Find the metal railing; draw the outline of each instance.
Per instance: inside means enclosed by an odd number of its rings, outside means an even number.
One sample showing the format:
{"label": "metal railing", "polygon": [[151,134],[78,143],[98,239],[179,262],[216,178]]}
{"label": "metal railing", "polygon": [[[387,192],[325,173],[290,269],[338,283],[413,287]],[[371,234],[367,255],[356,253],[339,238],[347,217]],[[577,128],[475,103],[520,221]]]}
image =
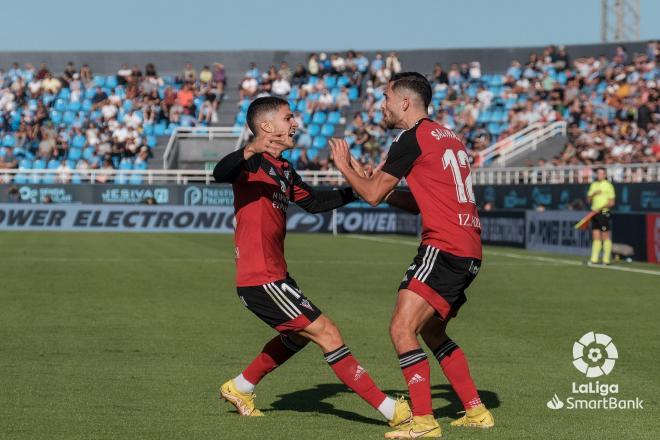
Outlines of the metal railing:
{"label": "metal railing", "polygon": [[[527,184],[553,184],[588,183],[592,181],[596,168],[605,167],[610,181],[624,183],[660,182],[660,163],[643,164],[589,165],[545,167],[476,168],[472,170],[471,177],[474,184],[480,185]],[[28,184],[69,183],[80,183],[161,184],[166,183],[181,184],[196,183],[209,184],[213,182],[212,170],[165,170],[159,169],[137,170],[60,170],[0,169],[0,183]],[[311,185],[345,185],[345,180],[339,172],[332,170],[330,171],[298,171],[302,178]]]}
{"label": "metal railing", "polygon": [[177,140],[182,139],[206,139],[210,141],[221,138],[225,138],[236,139],[236,149],[242,141],[244,129],[239,132],[233,127],[200,127],[177,127],[171,134],[163,156],[163,168],[167,170],[171,168],[176,161],[177,155],[178,144]]}
{"label": "metal railing", "polygon": [[559,135],[566,135],[567,125],[565,121],[556,121],[547,124],[539,123],[535,123],[499,141],[485,149],[479,153],[479,163],[483,165],[492,165],[505,166],[506,162],[523,153],[530,150],[535,150],[540,143]]}

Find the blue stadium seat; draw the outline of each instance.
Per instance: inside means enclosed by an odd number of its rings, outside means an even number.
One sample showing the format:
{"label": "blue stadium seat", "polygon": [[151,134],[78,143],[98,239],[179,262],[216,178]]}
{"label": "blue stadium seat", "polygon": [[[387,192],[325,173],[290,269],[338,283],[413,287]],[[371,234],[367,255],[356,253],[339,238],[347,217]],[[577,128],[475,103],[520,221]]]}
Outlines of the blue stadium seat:
{"label": "blue stadium seat", "polygon": [[[296,87],[291,88],[291,89],[287,98],[290,100],[297,100],[299,96],[299,89]],[[290,103],[290,104],[292,108],[295,106]]]}
{"label": "blue stadium seat", "polygon": [[307,108],[307,101],[304,99],[303,99],[299,101],[298,102],[294,110],[300,112],[305,112]]}
{"label": "blue stadium seat", "polygon": [[133,165],[131,161],[125,159],[121,161],[119,167],[120,170],[131,170],[133,167]]}
{"label": "blue stadium seat", "polygon": [[19,169],[31,169],[32,167],[32,161],[25,159],[24,159],[19,162]]}
{"label": "blue stadium seat", "polygon": [[338,78],[337,82],[337,86],[340,87],[345,87],[349,85],[350,83],[350,78],[349,78],[346,76],[342,76]]}
{"label": "blue stadium seat", "polygon": [[74,184],[81,184],[82,182],[82,178],[79,173],[75,173],[72,175],[71,182]]}
{"label": "blue stadium seat", "polygon": [[303,123],[306,125],[310,124],[312,119],[312,117],[311,113],[305,112],[304,112],[302,116],[303,116]]}
{"label": "blue stadium seat", "polygon": [[297,148],[289,151],[291,151],[291,154],[289,160],[295,163],[296,162],[297,162],[301,155],[301,150]]}
{"label": "blue stadium seat", "polygon": [[67,106],[67,110],[72,112],[77,113],[81,108],[81,103],[78,101],[72,101],[74,102],[70,102]]}
{"label": "blue stadium seat", "polygon": [[94,155],[95,153],[95,148],[90,146],[83,150],[82,158],[88,161],[90,161]]}
{"label": "blue stadium seat", "polygon": [[333,124],[337,124],[340,122],[341,118],[341,113],[338,111],[333,111],[328,114],[327,123]]}
{"label": "blue stadium seat", "polygon": [[82,150],[79,148],[70,148],[68,154],[68,159],[75,161],[79,160],[82,156]]}
{"label": "blue stadium seat", "polygon": [[132,174],[129,179],[129,184],[138,185],[142,184],[143,182],[143,178],[141,175],[137,174]]}
{"label": "blue stadium seat", "polygon": [[100,87],[104,87],[106,83],[106,78],[98,75],[94,77],[94,81],[95,85]]}
{"label": "blue stadium seat", "polygon": [[128,182],[128,176],[124,173],[120,173],[116,176],[115,181],[115,183],[118,184],[127,184]]}
{"label": "blue stadium seat", "polygon": [[164,122],[160,122],[154,126],[154,135],[157,136],[165,136],[166,126]]}
{"label": "blue stadium seat", "polygon": [[337,83],[337,77],[335,76],[329,76],[325,78],[324,77],[324,81],[326,88],[331,89],[335,87]]}
{"label": "blue stadium seat", "polygon": [[65,124],[70,125],[74,122],[76,117],[75,113],[74,113],[70,111],[65,111],[67,112],[64,112],[62,119]]}
{"label": "blue stadium seat", "polygon": [[47,184],[55,184],[56,182],[56,175],[51,173],[52,174],[47,174],[43,176],[42,181],[42,183]]}
{"label": "blue stadium seat", "polygon": [[11,134],[6,134],[3,139],[2,145],[5,147],[13,147],[15,144],[15,137]]}
{"label": "blue stadium seat", "polygon": [[383,113],[379,110],[378,110],[374,112],[373,122],[376,124],[380,124],[384,118],[384,117]]}
{"label": "blue stadium seat", "polygon": [[154,136],[147,136],[146,141],[146,143],[149,148],[153,148],[156,147],[157,143],[157,138]]}
{"label": "blue stadium seat", "polygon": [[319,149],[315,149],[313,148],[307,150],[307,157],[310,161],[315,159],[318,155]]}
{"label": "blue stadium seat", "polygon": [[72,147],[79,148],[83,148],[86,144],[86,138],[84,135],[80,134],[75,136],[74,137],[72,141]]}
{"label": "blue stadium seat", "polygon": [[56,99],[55,103],[54,101],[53,109],[61,112],[66,110],[67,106],[67,102],[63,99]]}
{"label": "blue stadium seat", "polygon": [[135,170],[146,170],[148,167],[147,162],[136,162],[138,163],[134,163],[133,168]]}
{"label": "blue stadium seat", "polygon": [[355,157],[361,157],[362,153],[361,148],[359,147],[355,147],[350,150],[352,155]]}
{"label": "blue stadium seat", "polygon": [[88,113],[92,111],[92,109],[93,105],[90,99],[85,99],[82,104],[82,110]]}
{"label": "blue stadium seat", "polygon": [[147,123],[143,125],[143,134],[147,136],[153,135],[154,133],[154,125],[150,123]]}
{"label": "blue stadium seat", "polygon": [[352,101],[358,99],[359,95],[359,91],[357,87],[353,86],[354,87],[349,88],[348,92],[349,98]]}
{"label": "blue stadium seat", "polygon": [[309,76],[308,79],[308,84],[313,86],[317,84],[318,82],[318,77],[316,76]]}
{"label": "blue stadium seat", "polygon": [[334,125],[330,124],[324,124],[321,129],[321,133],[322,135],[327,137],[331,137],[334,135],[335,131]]}
{"label": "blue stadium seat", "polygon": [[67,101],[70,99],[71,93],[69,88],[63,87],[59,92],[57,96],[61,99]]}
{"label": "blue stadium seat", "polygon": [[236,117],[236,122],[237,124],[244,125],[246,122],[246,116],[247,116],[246,112],[239,112]]}
{"label": "blue stadium seat", "polygon": [[326,122],[327,116],[325,112],[320,111],[318,112],[317,112],[313,115],[312,122],[316,124],[323,124]]}
{"label": "blue stadium seat", "polygon": [[33,162],[33,169],[40,169],[38,170],[46,169],[46,164],[45,160],[41,159],[38,159]]}
{"label": "blue stadium seat", "polygon": [[111,76],[107,76],[105,83],[106,86],[112,88],[114,88],[118,86],[117,77],[114,75],[109,75]]}
{"label": "blue stadium seat", "polygon": [[14,178],[14,183],[19,184],[26,184],[28,183],[28,179],[26,174],[22,173],[17,173]]}
{"label": "blue stadium seat", "polygon": [[30,184],[40,184],[42,180],[41,175],[36,173],[31,173],[28,178]]}
{"label": "blue stadium seat", "polygon": [[318,136],[314,138],[312,145],[313,148],[324,148],[327,144],[327,138],[323,136]]}
{"label": "blue stadium seat", "polygon": [[299,136],[299,137],[297,141],[297,145],[301,147],[310,147],[312,143],[312,137],[310,133],[304,133]]}
{"label": "blue stadium seat", "polygon": [[309,135],[313,137],[318,135],[320,132],[320,126],[317,124],[310,124],[308,127],[308,131]]}
{"label": "blue stadium seat", "polygon": [[250,104],[250,100],[249,99],[245,99],[241,102],[240,109],[241,111],[246,112]]}
{"label": "blue stadium seat", "polygon": [[128,99],[130,100],[125,100],[123,104],[123,108],[125,112],[130,112],[133,108],[133,104],[132,100]]}

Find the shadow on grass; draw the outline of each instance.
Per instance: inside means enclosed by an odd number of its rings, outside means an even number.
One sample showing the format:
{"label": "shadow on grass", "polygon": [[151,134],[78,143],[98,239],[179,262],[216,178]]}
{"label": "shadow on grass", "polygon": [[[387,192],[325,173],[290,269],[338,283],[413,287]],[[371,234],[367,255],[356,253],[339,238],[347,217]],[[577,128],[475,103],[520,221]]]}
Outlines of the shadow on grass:
{"label": "shadow on grass", "polygon": [[[351,421],[375,425],[383,425],[384,421],[379,418],[366,417],[356,413],[338,408],[324,400],[345,393],[354,393],[342,384],[335,383],[331,384],[321,384],[312,388],[279,395],[277,400],[271,404],[272,408],[263,410],[264,412],[281,411],[313,412],[333,415]],[[432,386],[432,397],[444,399],[450,403],[434,410],[434,417],[439,418],[445,417],[457,418],[458,413],[465,410],[449,384]],[[486,406],[491,409],[500,407],[500,402],[498,395],[494,392],[486,390],[479,390],[479,395]],[[385,393],[391,396],[397,396],[407,394],[407,390],[384,390]]]}

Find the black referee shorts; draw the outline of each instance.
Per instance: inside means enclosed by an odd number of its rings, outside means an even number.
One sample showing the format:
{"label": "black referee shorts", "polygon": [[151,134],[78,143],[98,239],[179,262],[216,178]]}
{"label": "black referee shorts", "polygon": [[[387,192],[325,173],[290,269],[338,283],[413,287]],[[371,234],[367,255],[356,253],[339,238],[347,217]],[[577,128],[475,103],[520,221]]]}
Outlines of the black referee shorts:
{"label": "black referee shorts", "polygon": [[592,230],[596,230],[604,232],[608,232],[611,228],[611,215],[610,211],[602,211],[597,214],[592,218],[591,222]]}

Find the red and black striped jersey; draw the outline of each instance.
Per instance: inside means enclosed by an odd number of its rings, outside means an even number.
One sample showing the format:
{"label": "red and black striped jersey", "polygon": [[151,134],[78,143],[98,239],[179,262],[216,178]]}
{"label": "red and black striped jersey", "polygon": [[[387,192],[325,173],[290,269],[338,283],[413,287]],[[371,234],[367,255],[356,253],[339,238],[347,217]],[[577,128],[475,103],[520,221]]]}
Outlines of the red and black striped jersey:
{"label": "red and black striped jersey", "polygon": [[214,175],[216,182],[232,183],[234,193],[235,223],[236,286],[241,287],[262,285],[286,278],[287,274],[287,266],[284,256],[284,241],[286,233],[286,213],[290,202],[294,202],[309,212],[316,213],[333,209],[356,200],[351,189],[318,191],[307,185],[285,159],[274,157],[268,154],[256,154],[245,161],[242,148],[227,156],[216,165]]}
{"label": "red and black striped jersey", "polygon": [[400,179],[404,177],[418,205],[422,218],[422,243],[431,245],[451,254],[463,257],[482,258],[481,227],[472,186],[469,158],[464,145],[454,132],[427,118],[417,121],[414,127],[402,132],[392,144],[382,171]]}

